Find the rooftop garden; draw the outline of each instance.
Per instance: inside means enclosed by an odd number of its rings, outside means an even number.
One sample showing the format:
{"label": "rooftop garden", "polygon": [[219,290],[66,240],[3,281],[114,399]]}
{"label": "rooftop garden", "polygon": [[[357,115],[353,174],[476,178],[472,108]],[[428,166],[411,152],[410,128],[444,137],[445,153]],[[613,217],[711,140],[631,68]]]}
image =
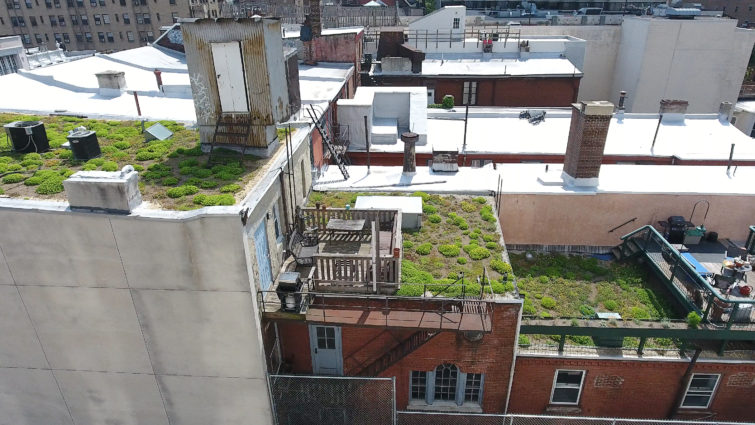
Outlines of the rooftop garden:
{"label": "rooftop garden", "polygon": [[[256,171],[266,160],[246,154],[241,162],[238,154],[219,157],[208,165],[208,155],[201,152],[198,132],[173,121],[159,121],[174,133],[168,140],[146,142],[141,131],[141,123],[134,121],[107,121],[64,116],[39,116],[8,114],[0,114],[0,125],[15,121],[44,121],[50,148],[49,152],[21,154],[12,153],[10,139],[0,142],[0,195],[18,198],[64,199],[62,181],[77,171],[84,170],[116,171],[129,164],[139,172],[139,185],[143,198],[167,209],[187,210],[216,205],[234,205],[244,186],[254,177]],[[102,153],[100,157],[84,161],[74,160],[72,152],[61,147],[69,131],[81,126],[96,132]],[[151,126],[155,122],[146,122],[145,127]]]}
{"label": "rooftop garden", "polygon": [[[596,312],[614,312],[620,314],[621,318],[601,321],[600,325],[605,327],[648,326],[647,320],[655,320],[659,328],[668,328],[676,325],[676,319],[681,319],[666,295],[665,290],[645,268],[636,264],[600,260],[591,256],[548,254],[536,254],[528,259],[526,255],[510,253],[510,257],[513,268],[518,277],[517,286],[524,299],[523,312],[525,324],[535,319],[567,318],[572,326],[590,326],[587,320],[595,317]],[[560,335],[522,335],[519,342],[523,345],[535,343],[558,344]],[[648,348],[670,348],[678,346],[677,342],[664,338],[649,339]],[[571,344],[589,346],[596,345],[590,336],[569,335],[566,340]],[[636,338],[625,338],[625,346],[636,346],[640,341]]]}
{"label": "rooftop garden", "polygon": [[405,296],[421,296],[425,290],[448,297],[479,294],[481,289],[477,281],[485,270],[494,293],[503,294],[514,290],[512,267],[503,260],[500,234],[496,225],[497,219],[487,198],[452,195],[439,195],[416,192],[411,194],[393,193],[315,192],[310,197],[310,206],[318,203],[331,207],[340,208],[355,204],[357,196],[367,195],[418,196],[423,198],[423,217],[421,230],[414,232],[403,231],[402,285],[397,294]]}

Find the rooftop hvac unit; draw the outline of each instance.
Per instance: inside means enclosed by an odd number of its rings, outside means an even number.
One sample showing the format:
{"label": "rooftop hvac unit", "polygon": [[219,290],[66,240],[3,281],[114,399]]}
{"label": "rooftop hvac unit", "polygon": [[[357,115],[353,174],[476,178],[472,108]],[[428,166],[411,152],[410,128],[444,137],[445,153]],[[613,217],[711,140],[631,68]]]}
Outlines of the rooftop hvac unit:
{"label": "rooftop hvac unit", "polygon": [[6,133],[11,141],[14,151],[20,153],[44,152],[49,150],[49,144],[44,125],[41,121],[15,121],[4,126]]}
{"label": "rooftop hvac unit", "polygon": [[83,127],[80,127],[75,130],[72,130],[67,137],[75,160],[87,160],[101,156],[101,151],[95,131],[88,130]]}

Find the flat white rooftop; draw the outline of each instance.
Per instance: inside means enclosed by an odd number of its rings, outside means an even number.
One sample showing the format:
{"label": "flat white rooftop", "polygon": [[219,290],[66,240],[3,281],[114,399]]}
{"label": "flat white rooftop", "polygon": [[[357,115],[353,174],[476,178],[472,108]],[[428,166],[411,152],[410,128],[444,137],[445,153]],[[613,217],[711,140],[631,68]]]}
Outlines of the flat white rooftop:
{"label": "flat white rooftop", "polygon": [[[520,59],[501,57],[488,57],[479,52],[470,54],[428,54],[422,64],[422,71],[419,75],[427,77],[475,76],[492,77],[580,77],[584,74],[567,59],[563,58],[536,58]],[[374,75],[414,75],[409,71],[383,72],[381,66],[376,64],[370,73]]]}
{"label": "flat white rooftop", "polygon": [[[344,182],[337,167],[332,166],[315,182],[314,189],[321,191],[327,190],[381,192],[414,192],[488,194],[496,190],[499,176],[502,180],[502,192],[512,194],[549,194],[593,195],[603,193],[644,194],[685,194],[755,196],[755,167],[740,167],[734,172],[727,174],[725,166],[622,165],[602,165],[600,175],[599,186],[593,190],[541,183],[545,173],[545,164],[497,164],[496,169],[489,165],[481,168],[462,167],[457,173],[437,173],[426,167],[417,167],[416,175],[408,177],[402,175],[402,166],[373,166],[368,174],[366,166],[349,166],[350,179]],[[560,178],[562,166],[550,164],[547,180],[555,181]]]}
{"label": "flat white rooftop", "polygon": [[[688,115],[683,122],[665,122],[660,125],[654,146],[653,140],[658,121],[658,114],[625,114],[623,119],[615,117],[611,121],[604,155],[632,157],[675,157],[685,160],[728,160],[731,144],[735,144],[734,160],[755,160],[755,141],[726,121],[721,122],[716,114],[698,115]],[[537,125],[530,124],[527,119],[519,119],[519,113],[526,109],[501,108],[470,108],[467,130],[466,153],[471,154],[505,154],[564,155],[566,148],[571,119],[570,108],[547,108],[545,120]],[[426,145],[416,147],[417,153],[430,153],[434,150],[458,150],[461,154],[464,140],[464,107],[457,107],[454,112],[435,109],[428,109],[428,141]],[[403,144],[398,143],[391,145],[372,145],[372,152],[403,152]]]}
{"label": "flat white rooftop", "polygon": [[[166,119],[192,123],[196,121],[196,113],[191,94],[189,77],[184,54],[160,48],[148,46],[109,54],[99,54],[87,58],[8,75],[0,76],[0,111],[43,114],[60,113],[85,115],[92,118],[139,119],[132,91],[137,91],[143,119],[149,120]],[[299,72],[302,104],[320,104],[333,100],[353,72],[352,64],[336,63],[321,63],[316,66],[301,66]],[[127,91],[116,97],[98,95],[98,85],[95,73],[107,70],[121,71],[125,73]],[[154,69],[161,69],[163,85],[173,87],[173,95],[158,92]]]}

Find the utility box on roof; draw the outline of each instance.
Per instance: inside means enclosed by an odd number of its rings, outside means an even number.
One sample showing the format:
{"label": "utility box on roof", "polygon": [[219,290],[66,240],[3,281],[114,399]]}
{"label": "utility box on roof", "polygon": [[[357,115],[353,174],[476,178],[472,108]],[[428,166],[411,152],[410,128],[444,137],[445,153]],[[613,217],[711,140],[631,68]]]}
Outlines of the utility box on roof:
{"label": "utility box on roof", "polygon": [[400,210],[402,214],[402,229],[409,230],[418,230],[421,226],[421,220],[423,209],[421,197],[405,196],[358,196],[355,205],[354,209]]}

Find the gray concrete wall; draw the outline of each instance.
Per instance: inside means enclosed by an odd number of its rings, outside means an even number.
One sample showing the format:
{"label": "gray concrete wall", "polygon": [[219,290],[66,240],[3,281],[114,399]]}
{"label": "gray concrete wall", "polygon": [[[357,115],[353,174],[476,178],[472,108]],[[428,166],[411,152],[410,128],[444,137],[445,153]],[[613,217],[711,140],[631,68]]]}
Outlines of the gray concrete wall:
{"label": "gray concrete wall", "polygon": [[51,203],[49,208],[18,208],[5,201],[0,206],[0,368],[0,424],[37,424],[161,424],[184,425],[272,423],[258,320],[245,254],[242,224],[235,210],[213,214],[182,213],[184,218],[154,218],[70,212]]}

